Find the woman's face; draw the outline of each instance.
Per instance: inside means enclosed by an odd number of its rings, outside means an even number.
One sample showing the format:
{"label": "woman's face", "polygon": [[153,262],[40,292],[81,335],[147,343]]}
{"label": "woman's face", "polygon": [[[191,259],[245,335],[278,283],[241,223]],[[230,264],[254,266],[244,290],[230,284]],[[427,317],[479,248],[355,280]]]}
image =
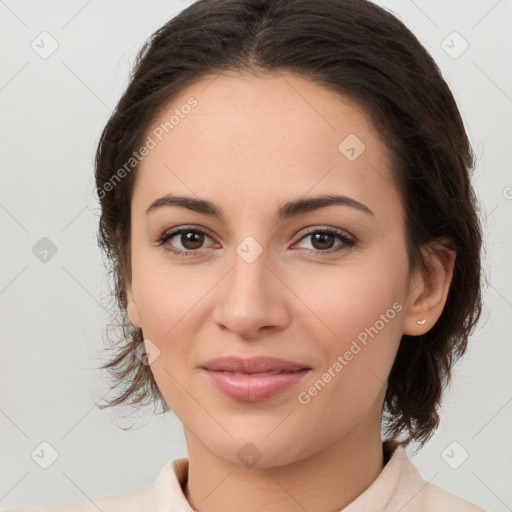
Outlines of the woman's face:
{"label": "woman's face", "polygon": [[[389,154],[368,117],[354,103],[322,87],[291,74],[253,76],[231,73],[195,83],[172,101],[151,128],[134,189],[131,210],[132,277],[128,287],[130,321],[137,327],[142,327],[152,372],[167,403],[183,423],[188,443],[197,443],[219,458],[237,464],[244,463],[243,455],[252,456],[263,467],[300,460],[343,440],[379,436],[386,382],[403,333],[413,329],[403,215],[399,197],[392,184]],[[282,377],[233,376],[203,369],[210,360],[227,355],[247,358],[266,355],[294,362],[309,370]],[[162,201],[147,212],[154,202],[167,195],[190,197],[190,208]],[[321,196],[346,196],[345,202],[308,203]],[[207,200],[215,208],[198,212],[191,204]],[[277,393],[272,382],[295,376]],[[214,385],[214,376],[226,380],[227,394]],[[163,235],[182,228],[186,229],[158,245]],[[249,391],[272,381],[261,393]]]}

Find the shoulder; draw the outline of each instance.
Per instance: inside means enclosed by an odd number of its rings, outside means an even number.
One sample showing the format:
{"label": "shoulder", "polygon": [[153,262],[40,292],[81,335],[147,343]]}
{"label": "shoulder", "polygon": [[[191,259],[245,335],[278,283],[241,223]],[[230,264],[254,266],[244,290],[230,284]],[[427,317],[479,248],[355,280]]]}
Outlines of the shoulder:
{"label": "shoulder", "polygon": [[77,502],[45,507],[31,508],[14,508],[8,509],[0,505],[0,512],[126,512],[154,512],[173,508],[187,511],[192,510],[182,492],[182,486],[188,474],[188,460],[185,456],[169,460],[161,470],[156,480],[147,485],[125,493],[96,498],[88,499]]}
{"label": "shoulder", "polygon": [[426,506],[426,511],[431,511],[448,510],[451,512],[487,512],[486,510],[469,501],[450,492],[432,483],[427,483],[425,487],[425,495],[422,499]]}
{"label": "shoulder", "polygon": [[392,501],[390,510],[395,510],[396,505],[400,505],[401,512],[439,512],[443,511],[456,512],[487,512],[486,510],[471,502],[444,489],[437,485],[427,481],[423,478],[414,464],[403,450],[401,456],[401,464],[400,479]]}
{"label": "shoulder", "polygon": [[99,498],[94,498],[72,503],[45,507],[29,508],[20,508],[8,509],[0,507],[0,512],[98,512],[99,509],[103,512],[139,512],[142,510],[153,510],[154,494],[154,484],[150,484],[138,489],[121,494],[112,495]]}

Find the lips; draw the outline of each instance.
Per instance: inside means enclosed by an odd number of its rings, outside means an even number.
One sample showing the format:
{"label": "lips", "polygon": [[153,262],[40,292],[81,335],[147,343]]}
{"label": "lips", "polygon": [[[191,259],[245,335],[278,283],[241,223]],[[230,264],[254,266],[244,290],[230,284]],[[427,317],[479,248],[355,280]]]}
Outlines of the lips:
{"label": "lips", "polygon": [[245,374],[249,374],[271,372],[290,372],[299,371],[303,369],[311,369],[308,365],[273,357],[262,356],[245,359],[235,356],[226,356],[208,361],[202,367],[208,370],[215,371],[237,372]]}
{"label": "lips", "polygon": [[278,358],[264,356],[245,359],[234,356],[227,356],[208,361],[201,368],[211,384],[224,395],[235,400],[247,402],[254,402],[267,399],[299,383],[304,377],[310,373],[311,368],[303,364]]}

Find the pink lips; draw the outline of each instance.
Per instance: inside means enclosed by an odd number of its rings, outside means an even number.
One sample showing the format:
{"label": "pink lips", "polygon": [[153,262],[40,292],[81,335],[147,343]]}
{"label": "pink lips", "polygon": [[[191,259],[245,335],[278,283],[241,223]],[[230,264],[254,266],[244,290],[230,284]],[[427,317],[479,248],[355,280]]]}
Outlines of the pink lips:
{"label": "pink lips", "polygon": [[244,359],[234,356],[228,356],[211,360],[202,365],[202,370],[217,389],[225,395],[236,400],[248,402],[254,402],[267,399],[298,383],[310,372],[311,368],[306,365],[272,357],[256,357],[248,359]]}

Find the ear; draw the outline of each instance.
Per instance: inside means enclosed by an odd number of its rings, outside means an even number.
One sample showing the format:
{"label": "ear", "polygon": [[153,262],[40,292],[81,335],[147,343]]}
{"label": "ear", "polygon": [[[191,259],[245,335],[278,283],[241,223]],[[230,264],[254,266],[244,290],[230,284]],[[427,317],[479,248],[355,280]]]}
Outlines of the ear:
{"label": "ear", "polygon": [[[446,247],[439,242],[434,242],[423,251],[428,271],[424,274],[418,269],[411,284],[411,289],[407,304],[407,309],[403,325],[403,334],[417,336],[425,333],[431,329],[441,315],[445,305],[453,274],[456,252]],[[426,320],[423,325],[418,324],[418,320]]]}
{"label": "ear", "polygon": [[132,324],[136,328],[141,328],[140,316],[139,315],[138,308],[134,299],[132,285],[131,280],[127,280],[125,288],[126,292],[127,302],[127,309],[128,315]]}

